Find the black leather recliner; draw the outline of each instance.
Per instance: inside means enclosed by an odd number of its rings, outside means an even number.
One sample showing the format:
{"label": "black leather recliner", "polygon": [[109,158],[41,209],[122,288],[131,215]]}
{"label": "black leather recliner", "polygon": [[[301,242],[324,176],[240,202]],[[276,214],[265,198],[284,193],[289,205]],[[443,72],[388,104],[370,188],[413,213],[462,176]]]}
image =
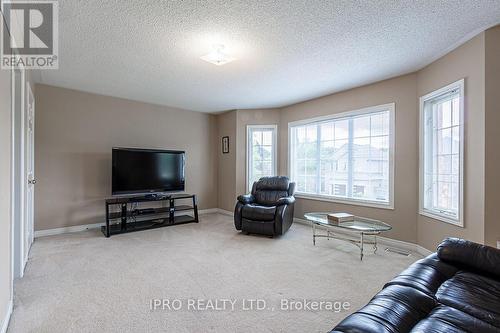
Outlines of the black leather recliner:
{"label": "black leather recliner", "polygon": [[333,329],[330,333],[367,333],[392,332],[433,333],[444,332],[463,333],[480,332],[489,333],[500,332],[500,250],[461,239],[447,238],[438,247],[437,252],[416,262],[391,281],[364,307],[346,318]]}
{"label": "black leather recliner", "polygon": [[289,178],[280,176],[282,177],[263,177],[253,184],[251,194],[243,195],[238,196],[234,214],[234,223],[237,230],[241,230],[247,234],[251,233],[260,234],[271,236],[282,235],[289,229],[293,222],[295,183],[289,181]]}

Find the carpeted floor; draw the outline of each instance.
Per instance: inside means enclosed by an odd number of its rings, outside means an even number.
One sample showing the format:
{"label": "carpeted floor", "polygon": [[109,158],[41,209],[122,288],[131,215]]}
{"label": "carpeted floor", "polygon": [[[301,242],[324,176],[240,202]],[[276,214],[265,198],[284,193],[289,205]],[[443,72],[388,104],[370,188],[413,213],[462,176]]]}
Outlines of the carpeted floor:
{"label": "carpeted floor", "polygon": [[[24,279],[16,282],[14,310],[8,332],[176,332],[326,332],[348,314],[364,305],[386,282],[420,257],[417,253],[409,257],[387,253],[381,247],[377,254],[368,254],[360,262],[357,247],[343,241],[320,239],[312,246],[310,227],[295,223],[285,236],[273,239],[241,234],[233,228],[232,217],[219,214],[202,215],[200,224],[189,224],[115,236],[107,239],[97,230],[39,238],[33,245]],[[322,310],[299,310],[299,304],[292,312],[281,308],[282,302],[305,299],[311,301],[324,301]],[[338,312],[328,308],[328,304],[338,306],[336,302],[349,302],[350,310]],[[152,299],[158,299],[166,308],[151,309]],[[262,310],[251,310],[252,299],[259,300],[258,305],[267,307]],[[209,299],[215,308],[210,307]]]}

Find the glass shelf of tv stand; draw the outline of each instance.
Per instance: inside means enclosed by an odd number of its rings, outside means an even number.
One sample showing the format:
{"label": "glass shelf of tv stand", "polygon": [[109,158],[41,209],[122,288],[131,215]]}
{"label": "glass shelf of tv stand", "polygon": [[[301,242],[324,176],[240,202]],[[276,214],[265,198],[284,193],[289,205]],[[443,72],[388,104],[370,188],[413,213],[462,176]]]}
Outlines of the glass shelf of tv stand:
{"label": "glass shelf of tv stand", "polygon": [[159,194],[156,196],[132,196],[114,197],[106,199],[106,204],[117,204],[130,203],[141,202],[162,201],[167,201],[171,199],[190,199],[194,196],[191,194],[167,194],[165,195]]}
{"label": "glass shelf of tv stand", "polygon": [[[149,217],[153,215],[158,215],[169,214],[170,210],[170,207],[160,207],[156,208],[152,208],[155,210],[148,213],[137,214],[134,210],[127,210],[127,218],[135,218],[144,217],[148,216]],[[183,211],[194,210],[194,206],[184,205],[177,205],[179,206],[174,206],[174,210],[177,212]],[[122,217],[122,212],[110,212],[109,214],[109,218],[110,220],[121,219]]]}

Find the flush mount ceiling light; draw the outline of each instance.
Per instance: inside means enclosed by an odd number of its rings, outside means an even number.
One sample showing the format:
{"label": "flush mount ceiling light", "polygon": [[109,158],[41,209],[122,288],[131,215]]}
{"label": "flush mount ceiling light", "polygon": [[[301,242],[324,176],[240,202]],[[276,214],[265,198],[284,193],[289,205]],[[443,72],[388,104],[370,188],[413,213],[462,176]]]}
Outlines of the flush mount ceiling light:
{"label": "flush mount ceiling light", "polygon": [[223,52],[224,46],[225,45],[218,44],[213,46],[213,51],[199,58],[201,59],[218,66],[220,66],[236,60],[236,58],[231,57]]}

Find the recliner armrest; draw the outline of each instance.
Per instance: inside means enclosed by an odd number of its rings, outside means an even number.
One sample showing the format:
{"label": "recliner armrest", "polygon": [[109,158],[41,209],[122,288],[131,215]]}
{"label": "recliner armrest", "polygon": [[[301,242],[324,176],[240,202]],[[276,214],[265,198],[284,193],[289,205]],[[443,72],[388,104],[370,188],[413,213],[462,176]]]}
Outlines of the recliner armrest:
{"label": "recliner armrest", "polygon": [[237,197],[237,200],[243,204],[249,204],[254,202],[255,200],[254,196],[250,194],[245,194],[247,195],[241,195]]}
{"label": "recliner armrest", "polygon": [[284,205],[288,205],[294,203],[295,201],[295,200],[294,196],[289,196],[287,197],[283,197],[277,200],[276,202],[276,206]]}

